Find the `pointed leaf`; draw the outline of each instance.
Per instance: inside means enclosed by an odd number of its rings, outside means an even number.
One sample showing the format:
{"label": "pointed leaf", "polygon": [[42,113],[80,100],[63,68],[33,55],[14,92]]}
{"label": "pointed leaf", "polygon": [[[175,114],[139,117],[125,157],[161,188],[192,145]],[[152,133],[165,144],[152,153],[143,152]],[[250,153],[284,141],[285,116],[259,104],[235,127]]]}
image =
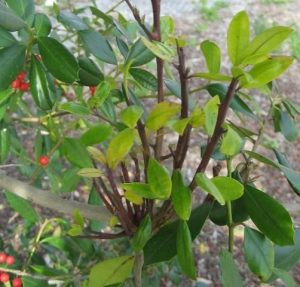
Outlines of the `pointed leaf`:
{"label": "pointed leaf", "polygon": [[151,236],[152,230],[152,226],[151,217],[148,215],[146,215],[141,222],[139,226],[132,239],[132,245],[136,253],[142,250],[150,238]]}
{"label": "pointed leaf", "polygon": [[215,43],[208,40],[205,41],[201,43],[201,49],[206,61],[206,63],[209,73],[219,73],[220,69],[221,59],[221,53],[220,49]]}
{"label": "pointed leaf", "polygon": [[50,19],[45,14],[41,13],[36,13],[35,15],[34,22],[34,26],[35,32],[38,37],[41,37],[48,36],[51,31],[52,27],[52,25]]}
{"label": "pointed leaf", "polygon": [[218,96],[216,96],[214,97],[208,101],[204,108],[205,118],[205,129],[208,135],[210,136],[213,134],[215,127],[217,119],[220,101]]}
{"label": "pointed leaf", "polygon": [[67,27],[74,29],[78,31],[84,30],[88,30],[89,28],[89,27],[80,17],[75,14],[68,11],[60,11],[58,16],[57,17],[58,21],[60,22]]}
{"label": "pointed leaf", "polygon": [[298,137],[298,131],[296,126],[295,123],[287,112],[280,110],[280,127],[281,131],[286,139],[291,142],[296,140]]}
{"label": "pointed leaf", "polygon": [[84,177],[91,178],[95,178],[100,177],[104,174],[99,170],[94,168],[82,168],[84,169],[80,169],[77,173],[77,175]]}
{"label": "pointed leaf", "polygon": [[21,29],[26,27],[27,25],[14,11],[10,9],[4,4],[0,2],[0,27],[4,28],[4,29],[12,32],[21,30]]}
{"label": "pointed leaf", "polygon": [[3,48],[4,48],[15,45],[17,42],[17,41],[13,35],[9,32],[2,28],[0,28],[0,47]]}
{"label": "pointed leaf", "polygon": [[143,87],[151,91],[156,91],[157,89],[157,80],[155,76],[151,73],[145,70],[137,68],[131,68],[129,71],[133,78]]}
{"label": "pointed leaf", "polygon": [[136,124],[141,117],[144,111],[141,107],[133,105],[129,107],[124,110],[122,110],[120,114],[120,118],[124,124],[126,124],[129,128],[133,128],[137,125]]}
{"label": "pointed leaf", "polygon": [[99,144],[100,143],[108,139],[112,132],[112,127],[108,125],[104,124],[99,124],[89,128],[86,132],[81,135],[80,139],[83,144],[88,146],[89,145]]}
{"label": "pointed leaf", "polygon": [[129,63],[131,63],[131,67],[141,66],[142,65],[146,64],[155,58],[155,56],[143,43],[141,39],[140,39],[136,41],[130,49],[128,54],[127,57],[125,65],[126,65]]}

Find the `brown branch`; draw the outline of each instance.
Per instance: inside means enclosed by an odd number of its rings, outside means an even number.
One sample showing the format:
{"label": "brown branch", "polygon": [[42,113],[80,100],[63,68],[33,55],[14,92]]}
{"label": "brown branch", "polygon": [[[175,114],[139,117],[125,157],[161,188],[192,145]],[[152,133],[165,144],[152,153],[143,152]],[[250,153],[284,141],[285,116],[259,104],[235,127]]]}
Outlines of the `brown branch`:
{"label": "brown branch", "polygon": [[96,180],[97,179],[93,179],[93,185],[101,199],[105,206],[110,212],[110,213],[114,215],[114,213],[115,213],[113,208],[111,202],[108,201],[104,194],[103,194],[101,189]]}
{"label": "brown branch", "polygon": [[228,88],[228,90],[225,98],[223,102],[220,104],[217,119],[215,128],[212,136],[208,144],[201,161],[197,169],[193,179],[190,185],[190,187],[192,190],[196,188],[196,183],[195,178],[197,173],[205,171],[207,167],[212,154],[220,138],[224,131],[222,125],[224,124],[229,107],[231,101],[234,96],[238,83],[238,79],[233,78]]}
{"label": "brown branch", "polygon": [[109,233],[97,232],[97,234],[93,235],[86,235],[76,236],[76,238],[80,238],[97,239],[115,239],[120,238],[126,236],[125,232],[121,231],[123,232],[117,233]]}

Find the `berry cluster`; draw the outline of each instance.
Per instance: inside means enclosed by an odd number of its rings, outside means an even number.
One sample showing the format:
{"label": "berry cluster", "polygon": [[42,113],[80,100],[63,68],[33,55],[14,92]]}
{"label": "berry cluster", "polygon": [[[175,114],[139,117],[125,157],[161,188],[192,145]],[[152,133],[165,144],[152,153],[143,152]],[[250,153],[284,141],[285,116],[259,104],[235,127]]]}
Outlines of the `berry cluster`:
{"label": "berry cluster", "polygon": [[[15,263],[15,259],[14,257],[2,252],[1,254],[0,252],[0,265],[10,266],[14,264]],[[5,284],[5,283],[9,282],[10,278],[10,275],[7,273],[0,270],[0,282]],[[20,287],[23,285],[22,280],[21,278],[17,277],[13,279],[11,283],[12,283],[12,287]]]}
{"label": "berry cluster", "polygon": [[20,91],[27,92],[29,89],[29,84],[30,83],[26,82],[26,74],[23,70],[22,72],[20,72],[16,79],[12,82],[11,87],[16,90],[19,89]]}
{"label": "berry cluster", "polygon": [[41,155],[39,159],[39,164],[42,166],[47,166],[49,163],[49,157],[46,155]]}
{"label": "berry cluster", "polygon": [[96,86],[91,86],[89,87],[90,93],[90,95],[93,96],[94,96],[94,95],[96,91]]}

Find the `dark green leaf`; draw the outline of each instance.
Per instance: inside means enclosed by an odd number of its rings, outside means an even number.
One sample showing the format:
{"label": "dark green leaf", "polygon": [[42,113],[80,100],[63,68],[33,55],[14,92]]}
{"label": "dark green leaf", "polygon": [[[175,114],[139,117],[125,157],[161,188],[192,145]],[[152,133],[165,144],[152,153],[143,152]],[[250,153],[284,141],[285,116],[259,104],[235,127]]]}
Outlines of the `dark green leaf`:
{"label": "dark green leaf", "polygon": [[130,49],[126,59],[126,63],[125,64],[131,63],[131,67],[134,67],[143,65],[149,62],[155,58],[155,56],[143,43],[141,39],[140,39],[136,41]]}
{"label": "dark green leaf", "polygon": [[258,276],[264,282],[269,279],[272,274],[272,270],[274,266],[274,247],[271,241],[270,241],[261,233],[253,229],[246,227],[244,230],[244,251],[246,260],[248,265],[252,272]]}
{"label": "dark green leaf", "polygon": [[294,244],[294,229],[292,221],[290,216],[288,212],[281,204],[271,197],[265,193],[251,186],[247,185],[246,184],[244,192],[245,196],[242,199],[243,205],[252,220],[259,229],[264,234],[275,243],[281,246]]}
{"label": "dark green leaf", "polygon": [[99,124],[89,128],[85,133],[81,135],[80,139],[83,144],[89,146],[87,145],[92,145],[100,143],[106,140],[111,135],[112,131],[112,127],[108,125],[103,124]]}
{"label": "dark green leaf", "polygon": [[52,108],[54,104],[56,99],[56,95],[55,88],[54,84],[48,75],[43,66],[33,55],[31,59],[30,80],[30,87],[32,96],[35,102],[38,107],[44,110],[48,110]]}
{"label": "dark green leaf", "polygon": [[17,41],[13,35],[9,32],[2,28],[0,28],[0,48],[5,48],[13,45],[17,43]]}
{"label": "dark green leaf", "polygon": [[26,27],[27,25],[16,13],[7,7],[7,6],[0,2],[0,27],[1,27],[9,31],[16,31],[21,30],[21,29]]}
{"label": "dark green leaf", "polygon": [[83,31],[79,31],[79,34],[84,46],[87,51],[104,62],[116,65],[117,64],[117,60],[112,48],[109,43],[101,34],[94,30],[91,29]]}
{"label": "dark green leaf", "polygon": [[41,286],[46,287],[50,286],[47,282],[47,280],[41,280],[23,276],[22,278],[23,284],[24,287],[39,287]]}
{"label": "dark green leaf", "polygon": [[166,86],[170,92],[176,96],[176,97],[181,98],[181,86],[177,81],[169,79],[165,79],[164,81]]}
{"label": "dark green leaf", "polygon": [[296,140],[298,136],[298,131],[294,121],[291,118],[287,112],[280,110],[280,127],[281,131],[286,139],[291,142]]}
{"label": "dark green leaf", "polygon": [[5,192],[6,198],[11,208],[12,208],[18,213],[26,220],[32,223],[36,223],[38,220],[38,216],[36,212],[33,208],[31,204],[27,201],[20,197],[14,194],[9,192]]}
{"label": "dark green leaf", "polygon": [[[25,53],[26,49],[25,46],[19,45],[14,45],[9,47],[1,49],[0,52],[0,91],[3,90],[7,89],[13,80],[15,80],[17,76],[22,69],[25,61]],[[1,20],[1,15],[0,18]]]}
{"label": "dark green leaf", "polygon": [[138,252],[142,250],[150,238],[151,236],[152,230],[152,226],[151,217],[148,215],[146,215],[141,222],[139,226],[132,239],[132,244],[135,251],[136,252]]}
{"label": "dark green leaf", "polygon": [[95,63],[90,59],[86,57],[80,57],[78,58],[79,68],[80,66],[79,74],[80,84],[90,86],[97,86],[100,82],[104,80],[104,76],[103,74]]}
{"label": "dark green leaf", "polygon": [[195,280],[196,278],[196,271],[193,253],[192,246],[192,240],[189,228],[186,222],[181,220],[180,221],[178,227],[176,239],[177,249],[177,255],[179,263],[180,266],[184,274],[188,276],[190,278]]}
{"label": "dark green leaf", "polygon": [[50,20],[47,16],[47,15],[40,13],[36,13],[35,15],[34,22],[34,26],[35,32],[38,37],[41,37],[48,36],[51,31],[52,27],[52,25]]}
{"label": "dark green leaf", "polygon": [[57,79],[67,83],[72,83],[76,81],[78,77],[79,66],[75,58],[71,52],[63,45],[55,39],[50,37],[39,37],[38,40],[38,44],[41,55],[44,63],[47,68]]}
{"label": "dark green leaf", "polygon": [[233,258],[232,254],[228,252],[229,251],[223,249],[221,252],[220,257],[221,276],[221,280],[224,287],[240,287],[244,286],[243,282],[236,265]]}
{"label": "dark green leaf", "polygon": [[[176,254],[176,239],[177,229],[179,224],[179,220],[168,224],[164,226],[149,240],[144,249],[145,259],[145,265],[148,265],[160,262],[167,261],[173,258]],[[192,212],[188,223],[191,234],[192,239],[194,240],[201,230],[207,218],[211,208],[211,203],[204,203],[204,204],[194,209]]]}
{"label": "dark green leaf", "polygon": [[58,16],[57,17],[58,21],[60,22],[67,27],[74,29],[78,31],[87,30],[89,29],[89,26],[78,16],[68,11],[60,11]]}
{"label": "dark green leaf", "polygon": [[292,274],[291,274],[286,271],[275,268],[273,271],[274,274],[278,277],[285,283],[287,287],[295,287],[299,286],[294,280]]}
{"label": "dark green leaf", "polygon": [[131,68],[129,71],[133,78],[143,87],[151,91],[156,91],[157,89],[157,80],[155,76],[151,73],[145,70],[137,68]]}
{"label": "dark green leaf", "polygon": [[1,128],[0,133],[0,161],[1,163],[5,163],[9,155],[10,151],[10,134],[9,127],[5,125]]}
{"label": "dark green leaf", "polygon": [[129,48],[125,41],[124,42],[121,38],[117,37],[116,39],[117,45],[123,57],[126,59],[127,56],[129,51]]}
{"label": "dark green leaf", "polygon": [[26,20],[31,16],[33,15],[34,11],[34,0],[6,0],[6,2],[8,5],[17,15]]}

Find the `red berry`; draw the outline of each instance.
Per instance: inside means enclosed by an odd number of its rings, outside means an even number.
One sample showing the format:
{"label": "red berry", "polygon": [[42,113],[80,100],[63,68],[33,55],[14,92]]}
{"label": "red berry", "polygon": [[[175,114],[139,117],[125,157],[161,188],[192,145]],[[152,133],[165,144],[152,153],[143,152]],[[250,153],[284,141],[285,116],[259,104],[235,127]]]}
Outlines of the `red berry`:
{"label": "red berry", "polygon": [[42,166],[47,166],[49,163],[49,157],[45,155],[41,155],[43,156],[40,156],[39,160],[39,164]]}
{"label": "red berry", "polygon": [[0,264],[3,263],[5,263],[7,258],[7,254],[2,252],[1,254],[0,252]]}
{"label": "red berry", "polygon": [[22,73],[21,71],[17,77],[17,79],[21,80],[19,81],[24,81],[26,77],[26,74],[23,70]]}
{"label": "red berry", "polygon": [[6,264],[9,265],[13,265],[15,261],[15,258],[12,256],[8,256],[6,259]]}
{"label": "red berry", "polygon": [[0,277],[0,281],[3,283],[5,283],[9,281],[9,274],[5,273],[2,273]]}
{"label": "red berry", "polygon": [[27,92],[29,89],[29,84],[26,82],[22,82],[19,87],[20,90],[24,92]]}
{"label": "red berry", "polygon": [[89,88],[91,96],[93,96],[95,94],[96,90],[96,86],[90,86]]}
{"label": "red berry", "polygon": [[21,83],[19,79],[17,79],[13,81],[11,85],[12,88],[14,89],[18,89],[19,88]]}
{"label": "red berry", "polygon": [[14,280],[13,278],[12,285],[14,287],[21,287],[22,285],[22,279],[20,278],[15,278]]}

